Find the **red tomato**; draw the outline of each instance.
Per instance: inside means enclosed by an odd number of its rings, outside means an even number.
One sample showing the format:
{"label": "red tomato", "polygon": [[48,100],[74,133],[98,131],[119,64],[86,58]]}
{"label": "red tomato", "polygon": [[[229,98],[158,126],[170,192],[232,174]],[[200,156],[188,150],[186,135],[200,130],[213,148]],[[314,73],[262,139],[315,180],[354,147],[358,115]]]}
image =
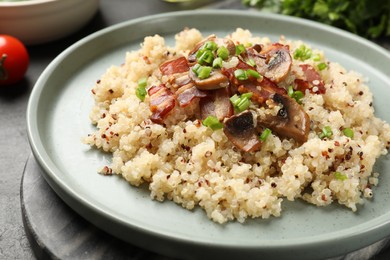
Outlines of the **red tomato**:
{"label": "red tomato", "polygon": [[11,36],[7,35],[0,35],[0,85],[8,85],[13,84],[17,82],[23,78],[27,70],[29,63],[29,56],[27,51],[25,47],[22,42],[15,38]]}

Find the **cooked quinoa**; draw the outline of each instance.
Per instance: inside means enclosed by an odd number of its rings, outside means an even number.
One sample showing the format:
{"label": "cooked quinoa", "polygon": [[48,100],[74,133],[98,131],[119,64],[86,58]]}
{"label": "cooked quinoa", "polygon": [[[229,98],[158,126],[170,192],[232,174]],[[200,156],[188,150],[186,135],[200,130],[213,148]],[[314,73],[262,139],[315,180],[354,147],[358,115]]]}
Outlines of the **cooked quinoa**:
{"label": "cooked quinoa", "polygon": [[[278,43],[272,43],[269,38],[253,36],[248,30],[239,29],[226,36],[225,40],[218,40],[213,36],[206,38],[197,29],[186,29],[175,36],[176,46],[167,46],[160,35],[146,37],[139,50],[128,52],[123,65],[110,67],[96,83],[92,90],[95,103],[90,114],[90,119],[97,129],[84,139],[85,143],[113,155],[111,165],[102,165],[101,174],[118,174],[135,187],[147,182],[151,198],[160,201],[171,200],[190,210],[197,206],[203,208],[209,218],[218,223],[234,220],[244,222],[246,218],[281,216],[281,205],[283,201],[300,199],[318,206],[326,206],[335,202],[356,211],[359,205],[373,196],[372,187],[377,185],[379,173],[372,171],[376,159],[386,154],[390,143],[390,128],[387,123],[374,116],[373,97],[362,76],[326,59],[323,52],[315,49],[301,41],[291,41],[281,36]],[[206,90],[197,86],[200,93],[183,106],[178,98],[182,86],[194,82],[185,77],[194,70],[191,64],[188,72],[168,73],[162,69],[162,65],[186,57],[187,61],[210,41],[222,44],[233,42],[235,46],[244,46],[244,53],[251,53],[255,56],[237,54],[223,60],[223,67],[233,73],[239,57],[261,75],[253,74],[255,84],[269,80],[273,89],[280,90],[284,99],[297,104],[293,106],[308,118],[298,138],[286,130],[274,129],[274,121],[265,123],[267,117],[276,118],[281,115],[283,106],[273,94],[265,97],[253,94],[242,111],[234,110],[233,115],[217,118],[217,127],[205,124],[205,118],[199,110],[205,96],[216,90]],[[255,121],[252,129],[258,136],[254,145],[247,143],[241,147],[237,136],[228,129],[229,122],[245,114]],[[279,75],[271,67],[270,63],[291,58],[291,63],[283,75]],[[248,92],[235,77],[236,86],[230,94],[239,97]],[[252,64],[251,57],[264,59],[265,70],[258,64]],[[218,87],[230,88],[233,83],[228,83]],[[185,82],[181,84],[178,76],[183,76]],[[178,69],[175,63],[167,69]],[[145,91],[143,95],[138,92],[143,86]],[[168,101],[172,105],[168,111],[166,106]],[[293,120],[301,120],[298,113]],[[152,93],[156,87],[157,94]]]}

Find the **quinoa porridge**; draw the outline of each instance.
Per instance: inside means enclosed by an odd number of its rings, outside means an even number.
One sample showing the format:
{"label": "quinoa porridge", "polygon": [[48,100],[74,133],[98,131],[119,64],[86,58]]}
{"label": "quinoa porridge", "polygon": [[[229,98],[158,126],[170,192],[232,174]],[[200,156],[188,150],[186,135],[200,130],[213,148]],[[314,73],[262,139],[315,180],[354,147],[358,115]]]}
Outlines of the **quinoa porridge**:
{"label": "quinoa porridge", "polygon": [[222,38],[214,35],[204,36],[196,29],[186,28],[175,36],[175,46],[167,46],[160,35],[146,37],[139,50],[128,52],[122,65],[110,67],[96,83],[92,90],[95,103],[90,114],[90,119],[97,129],[83,140],[86,144],[113,154],[111,165],[103,166],[99,173],[108,175],[118,174],[135,187],[147,182],[152,198],[160,201],[171,200],[189,210],[198,206],[204,209],[209,218],[220,224],[234,219],[242,223],[247,218],[280,216],[282,200],[303,200],[318,206],[325,206],[338,203],[354,211],[374,194],[372,187],[377,185],[379,173],[372,170],[377,158],[386,154],[390,143],[390,126],[374,115],[373,97],[362,76],[326,59],[323,52],[315,49],[301,41],[291,41],[283,37],[277,42],[271,42],[269,38],[254,36],[247,30],[239,29]]}

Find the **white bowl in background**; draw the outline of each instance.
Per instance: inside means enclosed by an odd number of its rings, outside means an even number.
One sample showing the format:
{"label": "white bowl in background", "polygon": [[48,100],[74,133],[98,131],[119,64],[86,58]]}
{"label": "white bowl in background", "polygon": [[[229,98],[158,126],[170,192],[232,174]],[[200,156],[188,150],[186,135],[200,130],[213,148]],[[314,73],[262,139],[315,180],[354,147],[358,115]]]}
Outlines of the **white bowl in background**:
{"label": "white bowl in background", "polygon": [[0,2],[0,34],[7,34],[18,38],[27,45],[33,45],[47,42],[59,39],[68,35],[76,31],[86,24],[94,15],[98,9],[99,5],[99,0],[25,0],[13,2]]}

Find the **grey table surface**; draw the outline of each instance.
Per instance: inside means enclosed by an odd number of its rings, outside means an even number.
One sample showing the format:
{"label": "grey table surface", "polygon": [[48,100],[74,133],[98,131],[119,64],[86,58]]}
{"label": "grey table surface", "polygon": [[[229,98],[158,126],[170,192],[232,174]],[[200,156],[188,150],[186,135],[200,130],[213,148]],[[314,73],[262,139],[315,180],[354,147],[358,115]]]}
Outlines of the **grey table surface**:
{"label": "grey table surface", "polygon": [[[29,95],[37,79],[49,63],[64,50],[78,40],[100,29],[131,19],[151,14],[199,8],[233,8],[242,9],[240,0],[216,1],[211,3],[201,0],[195,1],[191,4],[173,4],[164,2],[160,0],[101,0],[100,8],[97,14],[83,29],[61,40],[37,46],[29,46],[28,50],[30,54],[30,65],[25,80],[11,87],[0,88],[0,146],[1,150],[0,157],[0,259],[36,259],[26,236],[23,225],[20,198],[20,186],[24,168],[31,151],[28,141],[26,127],[26,111]],[[390,259],[390,250],[386,250],[374,258],[379,259]],[[384,39],[378,43],[390,51],[390,39]]]}

